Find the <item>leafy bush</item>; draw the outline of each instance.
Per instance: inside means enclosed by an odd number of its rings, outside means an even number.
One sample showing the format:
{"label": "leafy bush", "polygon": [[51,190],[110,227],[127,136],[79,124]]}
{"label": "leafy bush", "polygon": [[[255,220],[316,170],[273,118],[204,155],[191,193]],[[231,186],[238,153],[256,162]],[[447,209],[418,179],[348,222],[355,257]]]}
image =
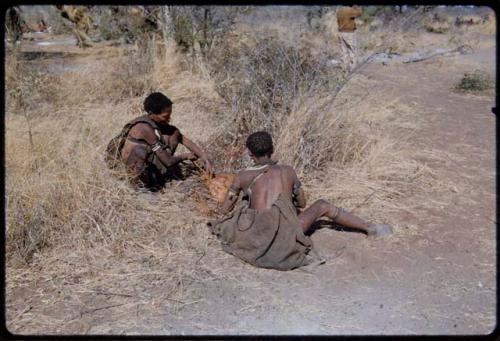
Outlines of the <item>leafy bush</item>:
{"label": "leafy bush", "polygon": [[480,70],[476,70],[470,73],[465,73],[455,88],[458,90],[469,91],[482,91],[494,88],[494,82],[491,76],[487,73]]}

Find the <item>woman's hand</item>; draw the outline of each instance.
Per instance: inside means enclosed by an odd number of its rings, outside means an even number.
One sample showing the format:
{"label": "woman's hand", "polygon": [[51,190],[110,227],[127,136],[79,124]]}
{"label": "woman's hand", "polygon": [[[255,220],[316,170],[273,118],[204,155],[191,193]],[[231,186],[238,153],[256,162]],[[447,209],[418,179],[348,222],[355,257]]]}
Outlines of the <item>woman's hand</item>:
{"label": "woman's hand", "polygon": [[183,134],[182,143],[188,150],[189,150],[196,155],[198,155],[200,160],[203,161],[205,170],[206,171],[212,176],[214,171],[212,167],[211,163],[206,155],[195,143],[185,136]]}
{"label": "woman's hand", "polygon": [[214,172],[211,163],[208,159],[208,158],[205,157],[200,159],[204,162],[204,165],[205,171],[209,173],[210,177],[213,177]]}
{"label": "woman's hand", "polygon": [[184,161],[185,160],[194,161],[198,159],[198,156],[191,152],[187,152],[180,155]]}

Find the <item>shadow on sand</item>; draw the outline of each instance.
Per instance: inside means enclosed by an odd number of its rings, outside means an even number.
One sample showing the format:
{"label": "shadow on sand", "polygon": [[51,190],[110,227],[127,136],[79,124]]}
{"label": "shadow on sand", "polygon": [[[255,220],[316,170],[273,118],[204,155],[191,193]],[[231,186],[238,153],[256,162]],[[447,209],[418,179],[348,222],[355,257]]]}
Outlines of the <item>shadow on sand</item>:
{"label": "shadow on sand", "polygon": [[330,220],[316,220],[311,226],[309,230],[305,233],[307,236],[311,236],[316,231],[324,228],[328,228],[337,231],[354,233],[358,233],[365,234],[364,232],[358,229],[351,228],[340,225],[335,223]]}

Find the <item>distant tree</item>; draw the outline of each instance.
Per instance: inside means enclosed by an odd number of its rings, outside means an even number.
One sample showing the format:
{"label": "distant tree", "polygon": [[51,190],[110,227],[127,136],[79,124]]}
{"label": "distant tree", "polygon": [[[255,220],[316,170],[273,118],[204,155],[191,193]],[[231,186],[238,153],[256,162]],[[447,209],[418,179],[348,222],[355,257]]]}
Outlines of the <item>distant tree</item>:
{"label": "distant tree", "polygon": [[169,19],[164,18],[164,22],[168,21],[169,25],[168,30],[170,35],[174,40],[185,52],[190,51],[194,53],[199,52],[204,56],[209,55],[216,41],[222,37],[234,24],[238,14],[248,9],[244,7],[218,6],[170,6],[168,10]]}
{"label": "distant tree", "polygon": [[121,39],[128,43],[132,43],[136,42],[143,43],[151,38],[155,39],[155,35],[162,36],[161,23],[161,6],[94,6],[93,9],[97,22],[98,30],[102,38],[106,40],[115,39]]}

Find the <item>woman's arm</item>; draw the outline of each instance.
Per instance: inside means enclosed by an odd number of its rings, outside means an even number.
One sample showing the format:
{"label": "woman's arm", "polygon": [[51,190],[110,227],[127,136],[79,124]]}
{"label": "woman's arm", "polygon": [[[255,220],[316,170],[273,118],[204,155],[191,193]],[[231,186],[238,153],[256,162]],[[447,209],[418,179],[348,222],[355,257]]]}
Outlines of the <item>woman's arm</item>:
{"label": "woman's arm", "polygon": [[228,213],[233,209],[236,202],[238,198],[238,196],[242,188],[238,174],[234,179],[233,182],[229,188],[221,208],[220,213],[224,215]]}
{"label": "woman's arm", "polygon": [[305,208],[306,204],[306,200],[304,190],[302,189],[302,185],[297,176],[295,172],[296,171],[293,171],[294,181],[292,191],[293,202],[296,207],[299,208]]}
{"label": "woman's arm", "polygon": [[294,203],[297,208],[305,208],[306,204],[306,201],[305,194],[302,188],[300,188],[297,195],[295,197]]}
{"label": "woman's arm", "polygon": [[181,143],[189,150],[198,157],[205,163],[205,167],[206,171],[212,174],[213,170],[210,162],[206,153],[202,151],[200,147],[198,147],[195,143],[185,136],[183,134]]}
{"label": "woman's arm", "polygon": [[152,149],[159,159],[165,166],[170,167],[182,161],[187,160],[191,160],[197,158],[191,153],[183,153],[176,156],[172,156],[169,152],[160,147],[160,142],[154,131],[148,124],[139,123],[133,127],[129,133],[132,137],[145,140]]}

